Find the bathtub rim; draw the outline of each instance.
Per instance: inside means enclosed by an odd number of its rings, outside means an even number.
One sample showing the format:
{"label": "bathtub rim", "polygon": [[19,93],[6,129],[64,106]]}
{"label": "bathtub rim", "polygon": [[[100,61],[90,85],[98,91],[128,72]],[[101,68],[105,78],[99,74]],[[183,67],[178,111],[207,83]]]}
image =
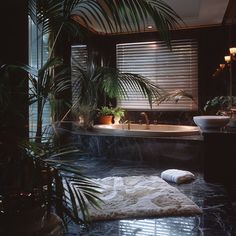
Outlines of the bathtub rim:
{"label": "bathtub rim", "polygon": [[187,129],[188,130],[182,131],[173,131],[175,130],[169,131],[161,131],[146,129],[138,130],[132,129],[132,125],[140,125],[138,124],[131,124],[131,129],[126,128],[124,129],[118,129],[108,128],[108,126],[110,127],[115,126],[114,124],[110,125],[97,124],[92,127],[91,131],[96,134],[117,136],[134,137],[142,137],[146,138],[159,137],[165,137],[169,138],[173,137],[187,137],[191,136],[196,137],[201,136],[201,132],[198,126],[188,125],[182,125],[164,124],[150,125],[150,127],[155,126],[167,126],[169,127],[176,126]]}

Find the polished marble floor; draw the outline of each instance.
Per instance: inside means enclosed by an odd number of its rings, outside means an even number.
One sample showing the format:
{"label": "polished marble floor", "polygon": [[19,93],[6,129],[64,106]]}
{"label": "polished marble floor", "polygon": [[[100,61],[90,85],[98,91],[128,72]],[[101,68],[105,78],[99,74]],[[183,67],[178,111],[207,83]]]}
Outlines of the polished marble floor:
{"label": "polished marble floor", "polygon": [[[81,226],[70,225],[69,229],[66,235],[97,236],[183,236],[236,236],[236,187],[226,187],[220,184],[206,183],[204,180],[201,168],[189,167],[187,168],[195,174],[196,178],[195,182],[178,185],[171,183],[171,185],[177,188],[195,202],[199,207],[203,209],[203,214],[199,216],[185,217],[145,218],[147,219],[130,219],[90,223],[88,228]],[[156,175],[160,176],[161,171],[166,169],[176,167],[165,163],[157,163],[159,164],[141,162],[109,160],[101,158],[79,157],[75,163],[80,166],[84,173],[91,177],[95,177],[100,178],[110,176],[151,175]],[[180,166],[175,166],[179,168]]]}

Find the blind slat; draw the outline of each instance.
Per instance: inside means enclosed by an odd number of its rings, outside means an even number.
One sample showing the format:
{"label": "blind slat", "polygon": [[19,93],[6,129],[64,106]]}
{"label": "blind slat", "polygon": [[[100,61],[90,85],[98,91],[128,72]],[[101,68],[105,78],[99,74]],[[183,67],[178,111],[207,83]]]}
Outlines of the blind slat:
{"label": "blind slat", "polygon": [[[195,101],[185,98],[182,99],[177,103],[173,101],[164,102],[159,105],[153,104],[153,109],[158,110],[193,110],[197,109],[198,79],[198,46],[196,41],[192,39],[185,39],[183,40],[173,40],[171,43],[172,47],[171,50],[167,47],[165,43],[159,41],[147,42],[131,43],[117,44],[116,50],[117,60],[117,67],[121,72],[139,74],[148,78],[155,83],[161,88],[169,92],[177,89],[184,90],[194,96]],[[133,91],[127,88],[128,98],[119,99],[117,105],[127,109],[133,109],[146,110],[151,108],[146,98],[136,91]]]}

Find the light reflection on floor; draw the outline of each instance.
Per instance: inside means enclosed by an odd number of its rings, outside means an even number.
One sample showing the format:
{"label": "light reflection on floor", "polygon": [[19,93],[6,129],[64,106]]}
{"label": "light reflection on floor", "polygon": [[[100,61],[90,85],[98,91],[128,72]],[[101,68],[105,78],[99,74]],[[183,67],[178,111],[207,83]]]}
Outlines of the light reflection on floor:
{"label": "light reflection on floor", "polygon": [[134,235],[139,236],[146,236],[155,235],[170,236],[168,235],[175,236],[180,236],[178,235],[185,236],[197,236],[200,234],[197,232],[193,233],[194,228],[196,227],[196,223],[198,222],[198,217],[177,217],[179,218],[173,217],[167,217],[169,218],[152,219],[130,220],[120,220],[119,223],[119,234],[117,235],[128,236]]}

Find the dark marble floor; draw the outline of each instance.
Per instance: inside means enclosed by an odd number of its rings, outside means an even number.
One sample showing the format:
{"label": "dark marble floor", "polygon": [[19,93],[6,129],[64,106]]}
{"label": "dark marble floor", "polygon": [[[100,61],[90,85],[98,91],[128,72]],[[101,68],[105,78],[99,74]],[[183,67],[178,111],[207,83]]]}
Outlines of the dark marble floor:
{"label": "dark marble floor", "polygon": [[[199,207],[203,209],[203,214],[199,216],[189,217],[173,217],[157,218],[135,219],[116,220],[114,221],[96,222],[92,223],[88,228],[70,225],[69,230],[65,235],[97,236],[101,235],[108,236],[198,236],[202,235],[207,236],[236,236],[236,187],[226,187],[220,184],[205,183],[201,169],[195,170],[192,167],[191,171],[197,176],[195,182],[178,185],[171,183],[171,185],[177,188],[195,202]],[[119,161],[109,160],[101,158],[97,159],[89,157],[78,158],[76,162],[88,176],[100,178],[108,176],[152,175],[160,175],[161,172],[167,168],[166,164],[159,164],[156,166],[152,163],[137,162],[131,161]]]}

